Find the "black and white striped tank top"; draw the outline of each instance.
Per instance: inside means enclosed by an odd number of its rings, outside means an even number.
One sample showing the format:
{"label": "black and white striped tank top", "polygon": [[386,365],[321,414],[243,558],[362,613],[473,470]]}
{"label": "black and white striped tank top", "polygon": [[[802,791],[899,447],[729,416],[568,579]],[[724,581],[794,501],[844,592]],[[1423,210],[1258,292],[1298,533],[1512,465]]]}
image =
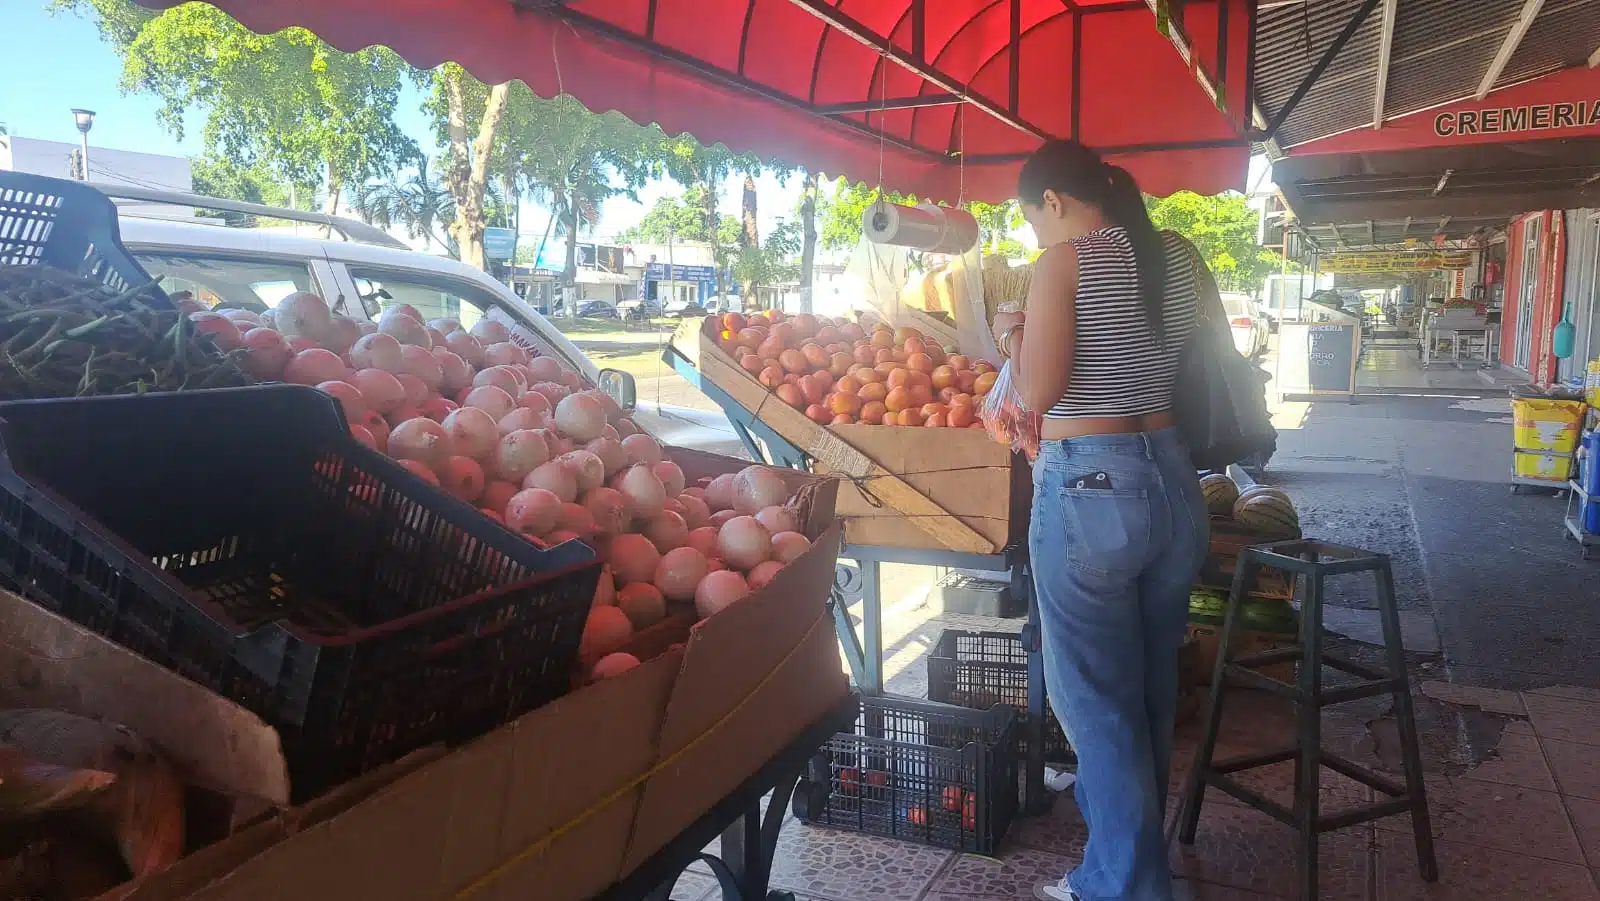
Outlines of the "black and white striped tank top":
{"label": "black and white striped tank top", "polygon": [[1170,408],[1182,350],[1196,323],[1197,299],[1192,256],[1185,241],[1177,235],[1165,232],[1161,235],[1166,253],[1166,276],[1164,298],[1164,334],[1159,342],[1149,328],[1143,308],[1133,248],[1126,230],[1116,225],[1079,237],[1072,242],[1078,253],[1075,342],[1070,379],[1066,393],[1045,415],[1050,418],[1125,417],[1158,412]]}

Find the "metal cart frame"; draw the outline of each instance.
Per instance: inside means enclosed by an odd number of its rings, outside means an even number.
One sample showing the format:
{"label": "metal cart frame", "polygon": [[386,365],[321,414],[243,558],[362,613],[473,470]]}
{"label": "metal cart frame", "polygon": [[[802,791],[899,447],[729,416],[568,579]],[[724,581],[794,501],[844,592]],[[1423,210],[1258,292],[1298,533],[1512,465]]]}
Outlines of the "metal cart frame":
{"label": "metal cart frame", "polygon": [[1563,524],[1566,537],[1579,543],[1583,560],[1591,560],[1600,558],[1600,533],[1588,532],[1582,524],[1589,504],[1600,504],[1600,496],[1592,495],[1585,491],[1577,480],[1573,479],[1568,482],[1568,504],[1564,515]]}
{"label": "metal cart frame", "polygon": [[[704,860],[719,883],[722,901],[765,901],[790,894],[768,891],[778,837],[793,794],[816,751],[836,733],[851,729],[861,709],[858,697],[850,695],[835,709],[808,726],[778,754],[639,867],[596,897],[595,901],[667,901],[678,878],[693,863]],[[702,851],[716,837],[721,836],[720,857]],[[763,812],[760,801],[770,792],[772,798]]]}

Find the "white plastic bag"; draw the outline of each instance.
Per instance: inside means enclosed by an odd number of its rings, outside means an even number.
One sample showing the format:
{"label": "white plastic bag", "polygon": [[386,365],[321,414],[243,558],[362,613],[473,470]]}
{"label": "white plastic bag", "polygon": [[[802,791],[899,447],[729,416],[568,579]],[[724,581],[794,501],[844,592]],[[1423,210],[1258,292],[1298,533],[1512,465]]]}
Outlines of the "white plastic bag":
{"label": "white plastic bag", "polygon": [[1038,413],[1028,410],[1015,386],[1010,370],[1012,364],[1008,359],[1000,369],[995,384],[985,397],[979,410],[979,416],[989,434],[997,441],[1008,445],[1015,451],[1023,451],[1030,460],[1035,459],[1039,450],[1042,417]]}

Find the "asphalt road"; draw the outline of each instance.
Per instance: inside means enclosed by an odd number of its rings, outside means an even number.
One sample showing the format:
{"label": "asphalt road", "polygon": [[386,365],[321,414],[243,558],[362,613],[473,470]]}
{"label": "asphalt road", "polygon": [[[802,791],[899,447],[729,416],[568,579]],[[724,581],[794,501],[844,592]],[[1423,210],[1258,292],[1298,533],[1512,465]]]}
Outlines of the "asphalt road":
{"label": "asphalt road", "polygon": [[[1392,397],[1286,406],[1278,411],[1280,450],[1261,481],[1285,487],[1298,502],[1306,535],[1391,554],[1402,609],[1430,613],[1452,678],[1469,684],[1522,688],[1563,683],[1600,688],[1600,562],[1583,562],[1574,543],[1564,539],[1561,522],[1566,500],[1549,495],[1512,495],[1508,485],[1511,437],[1509,400],[1503,396],[1482,398]],[[1331,603],[1370,609],[1376,598],[1369,579],[1353,575],[1331,589]]]}

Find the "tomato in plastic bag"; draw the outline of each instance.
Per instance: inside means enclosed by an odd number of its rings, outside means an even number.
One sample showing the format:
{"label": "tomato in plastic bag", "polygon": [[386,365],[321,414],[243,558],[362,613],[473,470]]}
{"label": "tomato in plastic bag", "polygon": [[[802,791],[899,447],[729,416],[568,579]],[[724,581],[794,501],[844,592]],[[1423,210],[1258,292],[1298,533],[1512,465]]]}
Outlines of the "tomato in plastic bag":
{"label": "tomato in plastic bag", "polygon": [[1024,452],[1030,460],[1035,459],[1039,451],[1042,416],[1027,409],[1014,385],[1010,371],[1011,362],[1007,361],[1001,368],[994,386],[984,398],[979,410],[979,415],[987,431],[994,440]]}

